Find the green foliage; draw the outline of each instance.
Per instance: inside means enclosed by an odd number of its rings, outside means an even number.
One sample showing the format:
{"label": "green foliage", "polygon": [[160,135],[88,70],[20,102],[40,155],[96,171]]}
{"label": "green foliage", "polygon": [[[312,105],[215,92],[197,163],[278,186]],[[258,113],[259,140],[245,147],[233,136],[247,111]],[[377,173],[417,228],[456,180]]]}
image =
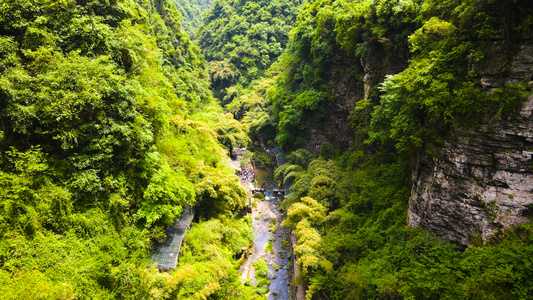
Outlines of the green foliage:
{"label": "green foliage", "polygon": [[241,155],[241,156],[239,160],[241,169],[248,169],[252,168],[251,160],[253,155],[253,153],[247,150]]}
{"label": "green foliage", "polygon": [[312,198],[322,206],[332,209],[337,208],[341,205],[341,200],[348,196],[349,191],[352,189],[349,181],[343,180],[342,176],[343,174],[333,161],[328,161],[321,159],[317,159],[308,164],[307,171],[298,165],[286,164],[276,170],[276,176],[283,175],[285,184],[289,179],[293,178],[293,184],[291,188],[292,193],[286,199],[286,203],[290,204],[295,201],[299,201],[303,197],[308,196]]}
{"label": "green foliage", "polygon": [[273,245],[274,239],[270,239],[265,249],[265,253],[271,253],[275,252],[273,250]]}
{"label": "green foliage", "polygon": [[271,113],[270,104],[267,95],[274,81],[271,79],[263,79],[252,83],[249,88],[241,90],[233,101],[224,107],[233,114],[234,114],[236,118],[242,119],[241,123],[247,127],[250,137],[255,140],[259,140],[261,138],[266,141],[272,143],[276,136],[277,121],[273,117]]}
{"label": "green foliage", "polygon": [[[336,299],[400,298],[419,299],[469,299],[473,298],[504,299],[518,295],[523,298],[530,291],[529,256],[533,248],[531,225],[523,225],[513,230],[509,230],[498,244],[486,246],[469,246],[464,253],[448,243],[441,241],[417,228],[409,229],[405,227],[406,212],[410,189],[404,184],[410,170],[400,156],[393,157],[389,154],[377,153],[357,168],[351,170],[344,156],[328,162],[318,159],[311,162],[307,169],[294,173],[293,192],[304,197],[298,200],[291,196],[284,202],[288,207],[284,225],[293,230],[299,240],[294,250],[303,268],[304,278],[309,280],[308,298],[321,294]],[[343,189],[338,189],[333,185],[324,185],[325,192],[330,194],[343,193],[341,207],[328,209],[311,198],[311,183],[323,176],[337,164],[345,167],[337,169],[336,181]],[[308,188],[299,188],[302,184]]]}
{"label": "green foliage", "polygon": [[269,232],[273,232],[271,233],[276,234],[278,228],[276,224],[276,219],[274,218],[272,218],[269,227]]}
{"label": "green foliage", "polygon": [[321,248],[323,242],[320,233],[316,229],[312,227],[310,222],[306,219],[304,219],[297,224],[295,232],[298,238],[298,243],[294,248],[294,253],[298,258],[298,262],[302,267],[302,275],[304,276],[308,275],[311,271],[324,270],[328,272],[333,271],[332,265],[328,260],[324,258]]}
{"label": "green foliage", "polygon": [[198,213],[204,217],[210,217],[234,211],[243,209],[246,203],[247,193],[246,189],[238,183],[238,179],[235,175],[228,172],[222,172],[212,168],[206,168],[203,173],[203,178],[197,185],[196,194],[199,202]]}
{"label": "green foliage", "polygon": [[[271,100],[274,119],[279,119],[278,141],[281,146],[293,150],[299,147],[309,134],[307,128],[311,125],[318,126],[339,99],[338,82],[347,77],[356,77],[360,82],[349,83],[349,88],[343,83],[342,89],[363,89],[362,78],[371,71],[374,81],[380,76],[379,72],[393,61],[400,64],[406,61],[409,53],[407,38],[417,27],[421,1],[344,1],[323,0],[305,3],[292,31],[287,49],[280,58],[279,64],[273,69],[279,75],[275,86],[271,88],[267,102]],[[288,127],[287,123],[295,124]]]}
{"label": "green foliage", "polygon": [[[520,229],[524,236],[509,231],[500,244],[486,247],[472,246],[464,252],[417,229],[405,229],[413,157],[429,153],[440,145],[450,131],[509,116],[516,112],[531,92],[526,84],[485,87],[481,83],[481,74],[492,64],[489,60],[495,38],[501,39],[509,62],[517,50],[516,46],[531,27],[531,7],[524,1],[420,1],[371,0],[365,1],[321,0],[303,4],[287,45],[277,64],[272,66],[264,78],[253,83],[254,91],[243,89],[228,90],[228,109],[250,126],[252,137],[271,132],[265,129],[276,129],[276,141],[287,150],[294,150],[305,143],[310,134],[309,127],[319,127],[322,119],[337,106],[349,101],[341,91],[355,89],[357,105],[350,119],[357,135],[351,149],[344,153],[328,142],[321,144],[319,158],[315,159],[300,149],[288,155],[289,163],[277,168],[274,176],[286,183],[292,181],[291,194],[286,197],[287,219],[283,224],[296,233],[299,241],[295,251],[304,267],[304,278],[309,280],[308,298],[355,299],[400,298],[413,299],[503,299],[511,297],[527,298],[529,271],[513,261],[523,260],[529,265],[530,227]],[[504,77],[510,70],[508,62],[501,66]],[[487,262],[488,254],[499,257],[499,261]],[[250,74],[257,72],[250,67]]]}
{"label": "green foliage", "polygon": [[257,259],[253,264],[253,265],[255,269],[256,281],[257,279],[256,290],[257,294],[262,295],[264,295],[269,292],[270,278],[269,280],[268,274],[269,272],[268,267],[266,263],[266,259]]}
{"label": "green foliage", "polygon": [[[519,85],[511,85],[494,89],[491,94],[482,90],[479,83],[480,77],[475,70],[482,70],[491,41],[489,36],[496,34],[500,30],[512,30],[513,25],[505,22],[519,23],[523,17],[523,11],[518,4],[504,7],[503,1],[490,1],[485,3],[475,2],[465,3],[454,9],[449,21],[433,16],[409,37],[413,56],[407,69],[396,75],[387,77],[381,85],[382,96],[380,105],[373,111],[369,134],[369,142],[378,141],[385,143],[394,143],[398,149],[409,153],[426,151],[439,142],[450,129],[506,116],[518,109],[520,104],[526,97],[526,91]],[[425,14],[441,6],[430,1],[425,8]],[[503,10],[519,19],[499,18]],[[506,43],[513,43],[510,36]]]}
{"label": "green foliage", "polygon": [[181,15],[182,17],[180,20],[184,30],[191,36],[191,39],[194,39],[196,32],[198,28],[202,23],[202,17],[204,13],[212,7],[212,0],[193,0],[183,1],[173,0],[169,1],[176,6],[177,10]]}
{"label": "green foliage", "polygon": [[[356,136],[351,148],[343,153],[328,141],[321,145],[319,158],[315,159],[300,149],[287,155],[289,162],[275,170],[275,178],[292,183],[291,194],[286,197],[287,219],[284,224],[298,236],[298,244],[294,250],[303,268],[303,279],[309,281],[307,298],[352,299],[484,299],[529,298],[529,254],[531,250],[531,229],[529,225],[507,232],[500,242],[487,246],[473,245],[464,252],[418,229],[408,229],[405,225],[413,158],[430,153],[441,144],[451,130],[470,127],[490,120],[512,116],[531,92],[528,84],[494,86],[481,84],[482,74],[492,74],[487,68],[499,68],[504,78],[511,70],[509,61],[518,50],[517,46],[531,28],[531,6],[525,1],[503,1],[371,0],[365,1],[319,0],[303,4],[286,48],[279,60],[254,86],[257,91],[241,90],[231,91],[233,102],[226,107],[250,126],[253,135],[260,136],[260,129],[273,128],[277,130],[276,141],[287,150],[295,150],[309,138],[310,127],[317,128],[330,112],[352,100],[358,100],[351,119]],[[501,40],[505,64],[493,66],[494,38]],[[342,95],[344,90],[355,90],[355,96]]]}
{"label": "green foliage", "polygon": [[224,105],[230,103],[236,96],[232,93],[235,89],[239,90],[247,86],[254,80],[259,78],[277,58],[281,53],[288,39],[288,32],[296,16],[301,0],[274,1],[254,0],[250,1],[218,0],[213,3],[213,8],[204,16],[204,23],[200,28],[198,34],[198,43],[209,63],[209,71],[215,97],[219,98]]}
{"label": "green foliage", "polygon": [[76,299],[76,296],[71,285],[67,284],[54,283],[39,271],[31,271],[20,274],[13,280],[11,280],[9,273],[2,270],[0,270],[0,281],[2,288],[0,288],[4,299]]}
{"label": "green foliage", "polygon": [[[307,170],[295,173],[293,189],[305,197],[291,204],[291,199],[286,200],[288,207],[284,225],[294,230],[298,238],[298,244],[294,250],[304,271],[304,278],[309,279],[308,299],[317,294],[327,295],[334,299],[402,298],[421,299],[439,298],[468,299],[478,297],[490,299],[504,299],[512,293],[521,295],[529,290],[529,272],[518,261],[526,261],[531,249],[531,229],[529,225],[521,227],[515,231],[509,231],[503,241],[494,246],[471,246],[464,252],[458,251],[451,245],[440,241],[418,229],[406,229],[405,222],[409,190],[403,181],[409,173],[405,163],[384,154],[376,154],[364,164],[355,170],[349,170],[346,159],[342,157],[327,164],[319,159],[312,161]],[[342,163],[345,169],[338,169],[337,181],[346,188],[342,206],[337,209],[327,209],[309,197],[310,189],[298,189],[303,180],[308,186],[315,180],[322,177],[336,163]],[[335,186],[323,186],[331,192],[336,191]],[[503,274],[497,278],[491,274]]]}
{"label": "green foliage", "polygon": [[252,287],[246,287],[240,283],[238,273],[233,263],[233,256],[239,252],[242,247],[248,246],[253,237],[253,232],[251,226],[243,220],[222,218],[199,223],[193,225],[186,237],[186,241],[182,248],[179,267],[170,273],[153,272],[149,270],[132,268],[132,266],[113,270],[112,279],[116,284],[115,288],[119,289],[118,295],[130,295],[134,298],[191,299],[204,299],[226,297],[234,299],[258,299]]}
{"label": "green foliage", "polygon": [[277,141],[280,145],[292,148],[303,145],[304,139],[308,135],[302,135],[302,132],[305,132],[306,128],[305,123],[303,117],[303,112],[291,105],[287,105],[279,115],[279,123],[278,127],[279,131],[277,138],[276,136]]}
{"label": "green foliage", "polygon": [[297,165],[305,169],[306,169],[314,157],[313,156],[308,150],[304,149],[298,149],[294,151],[287,155],[287,159],[288,163],[293,165]]}
{"label": "green foliage", "polygon": [[293,230],[297,228],[298,224],[305,221],[307,225],[312,225],[315,227],[319,226],[325,219],[326,208],[319,203],[315,200],[309,197],[302,197],[300,201],[290,206],[287,212],[287,219],[283,221],[282,225],[288,228]]}
{"label": "green foliage", "polygon": [[[278,120],[278,143],[288,149],[296,149],[308,137],[310,124],[317,127],[333,103],[341,100],[332,95],[341,72],[346,77],[355,76],[360,85],[354,87],[363,90],[363,78],[370,79],[370,90],[364,92],[364,97],[371,97],[358,104],[358,112],[351,117],[361,141],[369,135],[368,143],[380,141],[386,148],[392,145],[405,152],[421,152],[438,143],[449,130],[467,122],[478,122],[482,119],[500,118],[512,112],[525,97],[524,86],[510,86],[494,89],[495,93],[489,94],[481,88],[479,72],[486,66],[487,51],[491,49],[491,37],[508,31],[505,44],[509,46],[519,39],[521,27],[530,22],[522,2],[507,6],[504,1],[478,1],[459,3],[451,1],[443,4],[439,1],[396,1],[384,0],[351,2],[339,0],[324,0],[305,4],[291,32],[291,38],[278,66],[274,70],[280,75],[264,103],[272,103],[272,119]],[[386,77],[388,67],[403,70],[398,75]]]}
{"label": "green foliage", "polygon": [[257,151],[253,153],[253,158],[255,162],[256,162],[258,167],[260,166],[263,167],[270,167],[274,165],[274,161],[271,158],[266,152],[262,151]]}
{"label": "green foliage", "polygon": [[188,181],[186,177],[179,173],[170,169],[168,166],[162,166],[161,170],[155,174],[150,180],[143,194],[143,202],[139,205],[139,209],[134,218],[138,220],[144,219],[147,227],[151,226],[158,221],[167,226],[170,226],[176,218],[180,216],[182,207],[188,204],[192,204],[194,199],[194,193],[192,184]]}
{"label": "green foliage", "polygon": [[[307,298],[356,299],[398,298],[415,299],[528,299],[532,293],[531,264],[533,233],[530,225],[518,226],[488,246],[471,245],[463,252],[417,229],[405,228],[412,158],[436,148],[450,130],[512,115],[531,91],[525,84],[491,87],[488,93],[480,83],[481,74],[490,64],[492,38],[500,39],[509,56],[500,68],[504,76],[513,70],[508,60],[516,53],[517,42],[530,34],[533,13],[527,0],[509,1],[366,0],[358,1],[335,0],[301,1],[215,1],[198,34],[199,49],[181,27],[193,32],[202,10],[210,6],[210,1],[168,1],[4,0],[0,8],[0,293],[6,298],[63,299],[92,298],[255,299],[268,292],[268,268],[264,260],[256,261],[258,287],[241,285],[233,256],[252,241],[250,222],[230,218],[233,212],[244,208],[246,193],[223,158],[231,148],[247,145],[249,139],[262,137],[269,146],[275,141],[290,151],[300,147],[310,135],[309,125],[319,126],[348,90],[359,100],[351,119],[357,136],[351,151],[342,154],[332,143],[321,144],[319,159],[302,149],[288,154],[289,163],[276,170],[276,177],[292,184],[293,193],[286,198],[287,218],[283,224],[294,231],[299,241],[294,250],[304,271],[301,280],[310,280]],[[158,272],[147,259],[152,244],[165,238],[164,228],[178,216],[184,205],[196,205],[200,221],[187,236],[179,268],[170,274]],[[209,79],[216,95],[230,113],[224,113],[209,92]]]}
{"label": "green foliage", "polygon": [[[202,217],[222,216],[243,207],[246,194],[224,159],[229,147],[247,144],[248,138],[244,129],[230,114],[225,114],[210,94],[205,62],[198,48],[181,29],[180,16],[168,1],[43,1],[7,1],[0,3],[0,210],[0,293],[8,299],[70,299],[85,298],[106,299],[117,298],[140,299],[174,297],[181,292],[178,279],[149,267],[148,255],[154,241],[165,239],[165,227],[172,223],[186,205],[196,205]],[[197,262],[192,270],[200,279],[204,273],[211,275],[207,284],[195,283],[183,295],[200,298],[221,293],[249,299],[240,287],[232,256],[251,241],[249,225],[232,219],[214,224],[213,234],[220,234],[209,245],[219,254],[218,266]]]}

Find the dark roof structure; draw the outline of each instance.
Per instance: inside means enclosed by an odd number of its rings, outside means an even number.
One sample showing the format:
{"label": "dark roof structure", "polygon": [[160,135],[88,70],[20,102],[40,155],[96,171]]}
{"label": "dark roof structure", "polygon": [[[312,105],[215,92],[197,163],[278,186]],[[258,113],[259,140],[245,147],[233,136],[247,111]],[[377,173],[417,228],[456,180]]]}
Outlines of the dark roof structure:
{"label": "dark roof structure", "polygon": [[155,245],[151,254],[153,263],[156,264],[159,270],[171,270],[176,268],[178,262],[178,258],[182,242],[185,234],[191,223],[194,216],[194,210],[190,205],[184,208],[180,218],[175,221],[172,227],[167,229],[167,239],[163,243]]}

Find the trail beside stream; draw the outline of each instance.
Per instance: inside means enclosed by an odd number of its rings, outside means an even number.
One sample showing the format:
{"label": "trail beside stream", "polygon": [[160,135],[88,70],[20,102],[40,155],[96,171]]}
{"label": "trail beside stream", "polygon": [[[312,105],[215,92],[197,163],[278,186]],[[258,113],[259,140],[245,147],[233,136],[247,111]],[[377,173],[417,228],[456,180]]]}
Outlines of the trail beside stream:
{"label": "trail beside stream", "polygon": [[[257,285],[254,262],[261,259],[265,259],[269,270],[268,275],[270,279],[270,291],[266,294],[268,299],[277,300],[286,300],[291,299],[290,293],[289,278],[291,267],[288,265],[290,261],[290,251],[288,247],[283,248],[283,244],[290,244],[289,236],[281,224],[284,219],[284,214],[279,210],[279,205],[283,199],[280,197],[272,195],[272,188],[265,190],[265,200],[252,198],[252,221],[255,237],[252,252],[240,268],[241,277],[243,281],[250,280],[253,285]],[[273,184],[273,180],[267,176],[257,176],[260,182],[265,181],[269,184]],[[241,184],[250,191],[253,186],[251,182],[246,180],[241,180]],[[268,252],[267,246],[272,238],[272,252]],[[230,163],[234,166],[239,163],[234,161]],[[272,220],[275,220],[275,226],[271,226]]]}

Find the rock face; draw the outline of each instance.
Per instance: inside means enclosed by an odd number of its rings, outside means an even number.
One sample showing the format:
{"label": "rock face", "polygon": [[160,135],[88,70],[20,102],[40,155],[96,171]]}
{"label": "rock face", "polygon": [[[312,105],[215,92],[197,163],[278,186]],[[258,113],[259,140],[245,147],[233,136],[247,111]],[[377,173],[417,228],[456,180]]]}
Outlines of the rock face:
{"label": "rock face", "polygon": [[[520,114],[509,119],[494,121],[469,130],[457,131],[434,156],[419,158],[414,170],[412,192],[408,214],[408,225],[421,227],[457,244],[466,245],[474,241],[487,242],[491,237],[499,234],[506,228],[529,222],[533,215],[533,96],[524,103]],[[332,61],[328,83],[334,93],[335,99],[327,109],[328,113],[324,119],[309,118],[306,122],[311,134],[304,147],[316,155],[322,143],[328,142],[336,146],[347,147],[355,137],[349,125],[349,114],[359,100],[372,97],[372,91],[386,75],[401,72],[407,65],[408,55],[399,53],[393,55],[381,52],[370,60],[352,61],[343,56]],[[473,70],[480,75],[480,84],[487,92],[511,84],[529,83],[531,89],[533,85],[533,36],[521,36],[518,43],[511,45],[505,41],[503,36],[495,36],[484,64],[471,66]]]}
{"label": "rock face", "polygon": [[[466,245],[474,241],[487,242],[492,236],[497,236],[505,229],[523,223],[529,223],[533,217],[533,96],[531,92],[528,101],[524,102],[520,114],[505,120],[494,121],[472,129],[455,132],[435,156],[420,158],[415,167],[407,221],[409,226],[419,226],[457,244]],[[489,93],[491,89],[530,80],[529,87],[533,87],[533,39],[529,37],[522,40],[516,52],[510,57],[504,52],[503,41],[494,41],[489,64],[477,70],[481,75],[481,83]],[[511,64],[507,71],[501,68],[506,54]]]}
{"label": "rock face", "polygon": [[[517,46],[516,53],[511,57],[509,57],[509,52],[503,40],[493,42],[487,60],[487,64],[482,68],[473,65],[474,70],[482,74],[481,83],[486,89],[490,89],[504,86],[507,84],[519,84],[525,79],[529,78],[531,81],[533,72],[533,37],[523,37],[523,41]],[[511,61],[511,64],[505,69],[504,67],[507,61]]]}
{"label": "rock face", "polygon": [[347,148],[355,138],[355,134],[353,130],[350,126],[350,114],[354,109],[358,101],[364,99],[371,97],[371,93],[376,87],[388,75],[398,73],[407,67],[408,57],[408,52],[403,52],[387,53],[382,49],[372,59],[368,58],[359,61],[340,54],[332,60],[330,70],[328,77],[328,84],[333,92],[334,98],[331,104],[326,108],[327,112],[322,120],[315,117],[307,118],[306,124],[310,131],[310,136],[304,147],[315,155],[319,153],[320,147],[324,142],[330,143],[336,147]]}
{"label": "rock face", "polygon": [[329,84],[333,91],[335,99],[326,109],[328,113],[322,118],[318,119],[315,117],[307,117],[306,124],[310,131],[310,138],[306,141],[305,148],[315,155],[319,153],[320,147],[322,143],[327,142],[344,148],[348,147],[350,141],[354,140],[354,134],[350,126],[349,116],[351,111],[353,111],[358,100],[362,98],[363,91],[355,76],[349,76],[347,70],[352,70],[351,66],[344,64],[339,58],[339,63],[332,65]]}
{"label": "rock face", "polygon": [[520,116],[511,120],[500,121],[469,131],[456,133],[455,140],[448,142],[432,159],[421,159],[414,173],[412,194],[408,214],[408,225],[419,226],[455,243],[466,245],[479,238],[486,241],[506,228],[522,223],[528,223],[533,215],[533,122],[531,115],[533,104],[533,96],[525,104]]}
{"label": "rock face", "polygon": [[[504,120],[495,121],[473,129],[455,132],[434,157],[420,158],[413,174],[413,185],[408,214],[408,225],[421,227],[430,231],[443,238],[458,244],[467,245],[474,241],[487,242],[492,236],[496,236],[505,229],[523,223],[529,223],[533,215],[533,94],[523,105],[520,115]],[[507,84],[530,80],[533,75],[533,43],[529,41],[521,45],[512,62],[511,71],[504,76],[493,66],[489,65],[482,77],[481,82],[487,90]]]}

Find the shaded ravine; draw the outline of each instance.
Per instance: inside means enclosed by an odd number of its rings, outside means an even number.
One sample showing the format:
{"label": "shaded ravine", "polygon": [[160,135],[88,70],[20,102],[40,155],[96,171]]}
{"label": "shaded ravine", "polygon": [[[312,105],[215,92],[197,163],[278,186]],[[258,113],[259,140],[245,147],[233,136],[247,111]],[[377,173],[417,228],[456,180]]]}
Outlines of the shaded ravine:
{"label": "shaded ravine", "polygon": [[[289,249],[283,249],[283,240],[286,240],[286,244],[290,244],[289,236],[284,228],[280,225],[284,219],[284,215],[279,208],[282,198],[272,196],[272,188],[265,190],[265,200],[252,198],[252,221],[255,237],[252,251],[248,258],[240,267],[241,277],[244,283],[248,278],[252,284],[256,284],[255,270],[253,263],[258,260],[265,259],[269,269],[268,276],[271,280],[270,287],[270,292],[266,294],[268,299],[291,299],[289,281],[289,276],[291,269],[288,265],[290,260],[290,253]],[[266,253],[266,249],[270,239],[273,239],[272,247],[273,253]],[[248,181],[241,181],[241,184],[250,190],[252,184]],[[277,229],[273,233],[271,226],[272,219],[276,220],[275,224]]]}

